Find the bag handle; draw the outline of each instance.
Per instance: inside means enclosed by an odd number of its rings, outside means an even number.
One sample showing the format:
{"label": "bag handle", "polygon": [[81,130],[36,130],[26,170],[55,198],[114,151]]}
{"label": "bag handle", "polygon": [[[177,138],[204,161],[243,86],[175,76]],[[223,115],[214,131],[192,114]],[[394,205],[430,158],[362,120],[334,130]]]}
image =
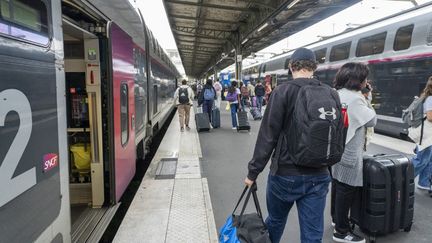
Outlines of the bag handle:
{"label": "bag handle", "polygon": [[246,198],[243,204],[241,212],[239,216],[240,218],[242,217],[244,213],[248,203],[251,195],[252,195],[254,202],[257,214],[261,219],[264,222],[263,220],[262,213],[258,199],[257,193],[257,186],[255,182],[250,188],[248,187],[250,186],[245,186],[245,187],[232,213],[233,214],[234,214],[243,198],[247,191],[248,191]]}

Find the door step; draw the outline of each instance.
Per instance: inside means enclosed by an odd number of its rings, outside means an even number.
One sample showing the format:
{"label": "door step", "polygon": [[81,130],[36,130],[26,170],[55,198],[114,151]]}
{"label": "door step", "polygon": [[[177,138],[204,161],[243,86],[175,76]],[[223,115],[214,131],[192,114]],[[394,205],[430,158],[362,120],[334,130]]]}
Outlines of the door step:
{"label": "door step", "polygon": [[120,205],[120,202],[115,205],[110,207],[96,208],[87,208],[72,226],[72,242],[77,243],[85,243],[87,242],[92,243],[99,242],[102,236],[115,214],[117,210]]}

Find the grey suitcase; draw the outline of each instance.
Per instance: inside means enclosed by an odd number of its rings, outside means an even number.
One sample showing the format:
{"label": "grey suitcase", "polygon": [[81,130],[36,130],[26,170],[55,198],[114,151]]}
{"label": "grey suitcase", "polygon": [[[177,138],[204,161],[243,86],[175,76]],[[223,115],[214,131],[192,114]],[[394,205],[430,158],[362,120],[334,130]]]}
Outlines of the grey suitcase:
{"label": "grey suitcase", "polygon": [[207,113],[202,113],[202,107],[198,107],[195,116],[196,128],[198,132],[209,131],[210,129],[210,124],[209,117]]}
{"label": "grey suitcase", "polygon": [[211,123],[214,129],[215,128],[219,128],[220,126],[220,110],[218,108],[214,108],[212,111],[212,118]]}

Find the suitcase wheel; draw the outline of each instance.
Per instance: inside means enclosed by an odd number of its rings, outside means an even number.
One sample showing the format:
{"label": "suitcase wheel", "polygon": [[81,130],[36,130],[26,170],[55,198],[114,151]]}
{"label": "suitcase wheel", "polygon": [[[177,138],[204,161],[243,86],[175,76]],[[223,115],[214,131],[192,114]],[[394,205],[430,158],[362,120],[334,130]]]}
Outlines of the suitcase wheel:
{"label": "suitcase wheel", "polygon": [[410,224],[406,227],[404,228],[404,232],[410,232],[412,227],[412,223]]}
{"label": "suitcase wheel", "polygon": [[369,242],[372,243],[376,243],[376,237],[374,236],[369,236]]}

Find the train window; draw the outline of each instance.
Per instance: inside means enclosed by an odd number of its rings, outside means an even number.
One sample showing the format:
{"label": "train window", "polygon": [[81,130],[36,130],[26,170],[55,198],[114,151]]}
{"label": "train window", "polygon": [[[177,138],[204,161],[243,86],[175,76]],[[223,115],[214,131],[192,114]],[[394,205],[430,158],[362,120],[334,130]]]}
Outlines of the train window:
{"label": "train window", "polygon": [[49,41],[48,24],[48,12],[47,7],[41,0],[0,0],[0,33],[17,38],[26,40],[43,45],[47,45]]}
{"label": "train window", "polygon": [[128,104],[128,88],[127,83],[122,83],[120,89],[120,101],[121,129],[121,141],[123,146],[127,144],[129,136],[129,125]]}
{"label": "train window", "polygon": [[360,39],[357,45],[356,54],[357,57],[367,56],[370,55],[379,54],[383,52],[384,51],[385,41],[387,33],[388,32],[384,32],[382,33],[376,34],[371,36]]}
{"label": "train window", "polygon": [[266,71],[266,65],[265,63],[262,69],[262,73],[265,73]]}
{"label": "train window", "polygon": [[412,23],[411,25],[405,26],[398,29],[395,37],[393,49],[396,51],[403,50],[405,50],[409,48],[411,44],[412,34],[414,26]]}
{"label": "train window", "polygon": [[289,63],[290,59],[288,58],[285,60],[284,69],[288,69],[289,67]]}
{"label": "train window", "polygon": [[346,42],[332,47],[330,55],[330,61],[337,61],[346,59],[350,56],[349,55],[351,44],[351,42]]}
{"label": "train window", "polygon": [[318,63],[324,63],[325,61],[327,48],[325,48],[315,51],[315,53],[316,59]]}

